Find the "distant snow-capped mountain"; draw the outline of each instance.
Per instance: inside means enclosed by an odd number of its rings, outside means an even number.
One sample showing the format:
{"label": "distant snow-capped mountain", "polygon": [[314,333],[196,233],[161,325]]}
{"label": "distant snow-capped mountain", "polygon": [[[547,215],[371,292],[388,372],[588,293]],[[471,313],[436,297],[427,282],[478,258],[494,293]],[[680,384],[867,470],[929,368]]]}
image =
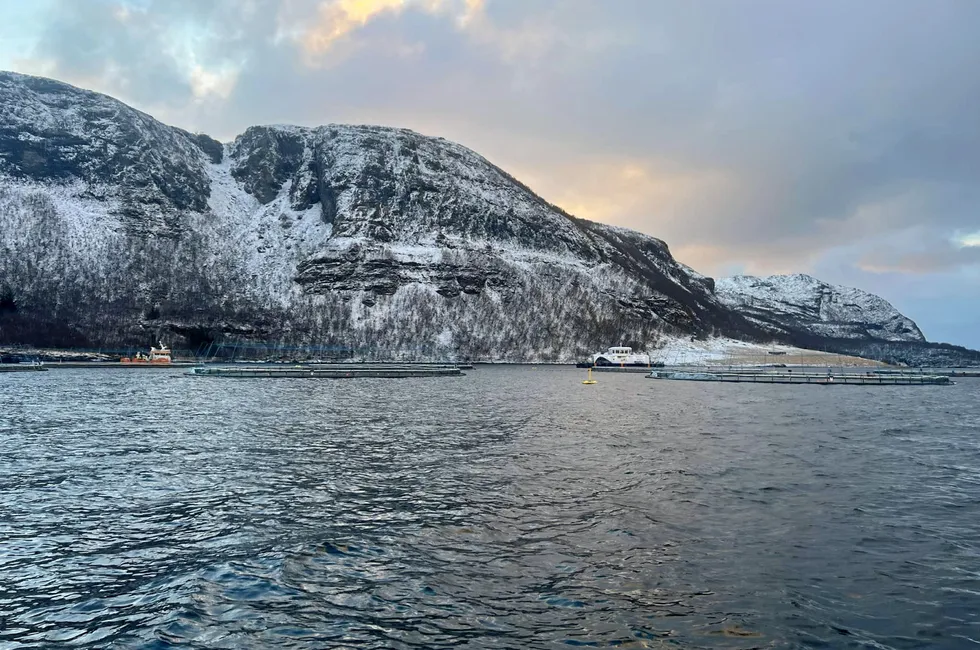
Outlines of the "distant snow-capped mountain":
{"label": "distant snow-capped mountain", "polygon": [[914,322],[901,314],[889,303],[878,296],[853,288],[828,284],[808,275],[796,274],[764,277],[737,276],[716,281],[716,295],[725,304],[741,313],[768,331],[784,334],[803,332],[819,337],[842,339],[866,339],[890,341],[911,341],[924,342],[925,338]]}
{"label": "distant snow-capped mountain", "polygon": [[677,262],[663,241],[635,232],[574,218],[547,202],[502,170],[464,146],[401,129],[366,126],[253,126],[228,145],[166,125],[109,97],[43,78],[0,72],[0,342],[86,347],[143,344],[163,337],[175,345],[193,347],[215,340],[244,339],[358,349],[363,357],[410,358],[463,357],[500,360],[571,360],[614,343],[653,348],[661,335],[724,335],[748,340],[789,342],[888,341],[928,347],[917,328],[878,297],[832,289],[761,289],[771,279],[714,281]]}

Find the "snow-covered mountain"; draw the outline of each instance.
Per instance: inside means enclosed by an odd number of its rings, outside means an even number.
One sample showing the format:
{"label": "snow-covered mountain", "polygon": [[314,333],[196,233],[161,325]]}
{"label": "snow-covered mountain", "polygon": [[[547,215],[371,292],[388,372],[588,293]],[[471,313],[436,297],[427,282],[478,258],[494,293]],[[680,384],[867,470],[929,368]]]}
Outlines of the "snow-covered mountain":
{"label": "snow-covered mountain", "polygon": [[[253,340],[354,349],[366,357],[570,360],[615,343],[652,348],[661,335],[723,335],[752,340],[792,340],[802,334],[834,339],[839,331],[814,329],[814,322],[848,322],[850,334],[870,341],[902,334],[870,311],[862,321],[860,301],[843,319],[823,307],[826,294],[808,308],[800,302],[796,322],[781,315],[790,303],[777,297],[768,317],[764,305],[738,303],[735,290],[716,293],[714,281],[675,261],[665,242],[631,231],[577,219],[553,206],[475,152],[442,139],[395,128],[333,125],[311,128],[276,126],[252,127],[228,145],[164,125],[114,99],[47,79],[0,72],[0,341],[79,347],[142,345],[161,337],[177,346],[194,348],[213,340]],[[908,341],[922,341],[909,320]]]}
{"label": "snow-covered mountain", "polygon": [[761,277],[737,276],[716,281],[716,295],[725,304],[741,313],[766,330],[785,335],[803,332],[822,338],[897,341],[926,341],[915,323],[897,311],[890,303],[875,295],[853,288],[828,284],[804,274]]}

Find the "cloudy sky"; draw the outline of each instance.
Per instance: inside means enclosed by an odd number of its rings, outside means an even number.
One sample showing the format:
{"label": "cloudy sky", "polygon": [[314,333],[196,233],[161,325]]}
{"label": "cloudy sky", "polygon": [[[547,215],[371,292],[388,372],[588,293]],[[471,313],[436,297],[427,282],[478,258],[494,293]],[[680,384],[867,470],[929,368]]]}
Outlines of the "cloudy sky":
{"label": "cloudy sky", "polygon": [[980,0],[30,0],[0,0],[0,68],[45,75],[111,94],[172,124],[227,140],[254,123],[372,123],[407,127],[462,142],[513,173],[549,200],[579,216],[633,228],[665,239],[679,259],[710,275],[804,272],[881,294],[918,322],[930,339],[980,346]]}

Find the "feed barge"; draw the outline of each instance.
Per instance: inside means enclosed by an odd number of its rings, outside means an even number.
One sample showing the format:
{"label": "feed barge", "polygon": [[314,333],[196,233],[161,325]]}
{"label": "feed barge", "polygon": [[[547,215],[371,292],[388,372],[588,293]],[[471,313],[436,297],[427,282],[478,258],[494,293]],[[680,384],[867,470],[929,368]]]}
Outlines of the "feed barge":
{"label": "feed barge", "polygon": [[190,370],[189,375],[201,377],[242,378],[304,378],[327,379],[449,377],[463,376],[461,368],[453,366],[378,365],[332,367],[328,366],[269,366],[230,367],[226,366],[197,367]]}
{"label": "feed barge", "polygon": [[780,372],[776,373],[740,372],[721,372],[706,370],[655,370],[648,374],[647,378],[670,380],[737,383],[800,384],[832,386],[837,385],[887,386],[902,385],[949,385],[953,383],[948,376],[911,374],[879,374],[875,373],[829,374]]}
{"label": "feed barge", "polygon": [[663,363],[652,363],[649,354],[634,351],[632,347],[624,346],[609,347],[605,352],[599,352],[594,354],[585,362],[576,363],[576,368],[589,368],[598,372],[647,373],[653,368],[663,368]]}

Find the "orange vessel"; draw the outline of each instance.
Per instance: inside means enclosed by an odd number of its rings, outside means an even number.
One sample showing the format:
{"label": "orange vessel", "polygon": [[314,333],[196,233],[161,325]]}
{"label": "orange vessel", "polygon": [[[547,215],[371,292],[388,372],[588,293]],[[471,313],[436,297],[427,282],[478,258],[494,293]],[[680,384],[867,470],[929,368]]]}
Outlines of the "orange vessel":
{"label": "orange vessel", "polygon": [[124,364],[170,364],[172,360],[171,357],[171,351],[161,342],[159,348],[151,346],[149,355],[144,355],[138,352],[135,357],[131,358],[127,357],[120,359],[120,362]]}

